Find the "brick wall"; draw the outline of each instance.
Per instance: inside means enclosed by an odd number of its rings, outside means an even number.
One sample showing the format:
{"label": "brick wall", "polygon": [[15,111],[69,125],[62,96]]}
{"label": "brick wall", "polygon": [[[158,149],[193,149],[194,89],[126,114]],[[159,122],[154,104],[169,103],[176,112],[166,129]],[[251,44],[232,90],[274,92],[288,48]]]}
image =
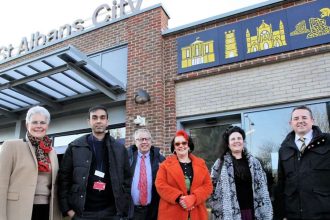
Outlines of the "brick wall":
{"label": "brick wall", "polygon": [[[133,122],[134,118],[138,115],[146,117],[147,125],[146,127],[150,130],[153,138],[153,144],[160,147],[164,145],[164,93],[163,62],[163,39],[160,31],[167,27],[167,15],[159,8],[143,15],[134,17],[127,27],[128,43],[128,74],[126,110],[126,143],[133,143],[133,139],[132,137],[134,130],[138,128]],[[134,96],[137,89],[141,88],[145,90],[150,94],[151,101],[144,104],[136,104],[134,100]]]}

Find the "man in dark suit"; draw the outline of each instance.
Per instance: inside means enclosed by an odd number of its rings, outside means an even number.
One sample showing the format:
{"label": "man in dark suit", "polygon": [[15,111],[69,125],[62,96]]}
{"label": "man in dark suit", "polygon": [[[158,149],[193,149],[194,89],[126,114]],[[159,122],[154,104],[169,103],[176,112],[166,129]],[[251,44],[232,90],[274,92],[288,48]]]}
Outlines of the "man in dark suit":
{"label": "man in dark suit", "polygon": [[278,186],[280,198],[278,204],[282,205],[281,219],[330,219],[330,134],[322,132],[319,127],[315,126],[312,112],[307,106],[300,106],[293,109],[290,122],[293,131],[289,133],[283,142],[279,151]]}
{"label": "man in dark suit", "polygon": [[149,130],[145,129],[140,129],[135,132],[134,136],[135,144],[128,148],[128,153],[131,172],[133,175],[132,183],[131,187],[132,203],[130,211],[130,219],[139,220],[156,220],[158,214],[159,196],[156,190],[155,185],[155,180],[158,169],[161,162],[165,160],[164,156],[159,153],[160,148],[152,146],[152,139]]}

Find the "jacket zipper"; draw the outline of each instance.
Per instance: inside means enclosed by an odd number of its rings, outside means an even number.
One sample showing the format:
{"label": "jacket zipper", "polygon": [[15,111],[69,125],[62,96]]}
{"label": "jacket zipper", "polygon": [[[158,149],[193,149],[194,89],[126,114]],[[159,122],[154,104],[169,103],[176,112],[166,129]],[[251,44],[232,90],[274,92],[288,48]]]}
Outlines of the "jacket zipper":
{"label": "jacket zipper", "polygon": [[88,179],[91,166],[92,160],[92,156],[89,157],[89,162],[88,171],[87,173],[88,177],[86,177],[85,188],[86,189],[84,195],[84,205],[82,210],[84,211],[85,209],[86,196],[87,192]]}

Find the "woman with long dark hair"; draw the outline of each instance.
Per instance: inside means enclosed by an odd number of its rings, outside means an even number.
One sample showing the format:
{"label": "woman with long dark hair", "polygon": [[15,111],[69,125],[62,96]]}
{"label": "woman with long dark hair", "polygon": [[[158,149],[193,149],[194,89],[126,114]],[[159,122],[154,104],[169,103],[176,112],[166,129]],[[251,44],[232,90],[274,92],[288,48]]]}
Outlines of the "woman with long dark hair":
{"label": "woman with long dark hair", "polygon": [[219,157],[212,167],[211,174],[212,181],[215,189],[210,200],[210,204],[212,209],[213,219],[230,220],[271,220],[273,217],[273,211],[267,185],[266,175],[260,163],[256,158],[249,154],[244,146],[245,134],[244,130],[236,126],[229,126],[223,134],[219,149],[220,151]]}

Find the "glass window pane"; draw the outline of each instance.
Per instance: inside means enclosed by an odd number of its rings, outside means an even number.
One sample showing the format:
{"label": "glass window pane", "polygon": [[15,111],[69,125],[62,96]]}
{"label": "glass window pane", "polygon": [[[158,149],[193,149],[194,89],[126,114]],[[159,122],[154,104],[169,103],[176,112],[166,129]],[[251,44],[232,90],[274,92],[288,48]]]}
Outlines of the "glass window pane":
{"label": "glass window pane", "polygon": [[38,104],[39,102],[28,97],[20,94],[10,89],[6,89],[1,92],[3,92],[11,96],[16,97],[16,98],[33,105]]}
{"label": "glass window pane", "polygon": [[55,91],[48,88],[37,82],[33,81],[32,82],[28,82],[27,84],[41,91],[42,92],[46,93],[51,96],[58,99],[63,98],[64,98],[64,96],[60,94]]}
{"label": "glass window pane", "polygon": [[0,84],[4,84],[9,82],[9,81],[1,77],[0,78]]}
{"label": "glass window pane", "polygon": [[25,107],[29,106],[28,105],[28,103],[23,102],[18,99],[16,99],[10,96],[8,96],[2,93],[0,93],[1,95],[1,99],[4,99],[2,100],[7,101],[14,104],[18,106]]}
{"label": "glass window pane", "polygon": [[[88,134],[91,132],[85,132],[83,133],[73,134],[69,135],[61,136],[54,137],[54,140],[53,145],[55,149],[57,154],[64,154],[66,149],[67,149],[69,143],[78,138],[86,134]],[[120,128],[110,129],[110,135],[116,139],[118,141],[123,144],[125,144],[126,127],[122,127]]]}
{"label": "glass window pane", "polygon": [[53,145],[55,149],[57,154],[64,154],[67,147],[69,143],[78,138],[88,133],[79,133],[81,134],[77,134],[62,136],[56,137],[55,136]]}
{"label": "glass window pane", "polygon": [[274,179],[277,175],[278,159],[278,150],[282,141],[290,131],[289,120],[290,118],[291,108],[282,108],[284,109],[269,110],[265,111],[248,113],[244,114],[244,129],[246,132],[246,147],[249,152],[259,160],[269,178],[268,181],[270,186],[272,184]]}
{"label": "glass window pane", "polygon": [[20,79],[24,77],[23,75],[15,71],[11,70],[7,72],[6,71],[6,75],[7,75],[15,79]]}
{"label": "glass window pane", "polygon": [[87,86],[92,89],[95,90],[96,90],[96,87],[94,86],[86,80],[73,71],[72,70],[68,70],[66,71],[65,72],[65,73],[73,78],[79,82],[77,83],[82,83],[82,85]]}
{"label": "glass window pane", "polygon": [[125,145],[125,143],[126,129],[127,128],[124,127],[120,128],[110,129],[110,135],[113,137],[122,144]]}
{"label": "glass window pane", "polygon": [[54,78],[59,81],[66,82],[67,85],[70,85],[70,87],[77,91],[81,93],[89,92],[92,90],[90,90],[86,87],[74,80],[61,73],[57,73],[59,74],[54,74],[53,77]]}
{"label": "glass window pane", "polygon": [[[292,130],[289,124],[293,107],[288,107],[286,108],[246,113],[244,115],[244,129],[246,132],[246,146],[249,151],[260,160],[266,170],[276,175],[278,163],[277,158],[278,151],[282,142],[289,132]],[[319,126],[322,131],[329,131],[329,125],[327,105],[324,103],[309,105],[313,113],[315,124]]]}
{"label": "glass window pane", "polygon": [[190,129],[190,134],[193,140],[194,144],[194,154],[204,159],[209,169],[210,170],[212,166],[218,157],[218,150],[219,144],[222,138],[222,134],[227,127],[231,125],[232,124],[226,124],[222,125],[219,125],[207,127],[198,128],[194,128]]}
{"label": "glass window pane", "polygon": [[16,109],[21,108],[19,106],[12,104],[8,102],[4,101],[0,99],[0,105],[7,107],[5,108]]}
{"label": "glass window pane", "polygon": [[89,58],[97,64],[101,66],[101,55],[99,54],[97,55],[92,56]]}
{"label": "glass window pane", "polygon": [[[37,80],[40,82],[44,84],[49,86],[50,87],[55,90],[56,89],[57,91],[61,91],[61,93],[66,95],[67,96],[72,96],[78,94],[69,88],[71,87],[67,87],[47,77]],[[67,85],[69,85],[68,83]]]}
{"label": "glass window pane", "polygon": [[127,83],[127,65],[128,51],[127,47],[123,47],[121,48],[120,48],[102,53],[101,56],[97,55],[90,57],[92,60],[98,64],[108,72],[119,80],[124,83],[125,87]]}

